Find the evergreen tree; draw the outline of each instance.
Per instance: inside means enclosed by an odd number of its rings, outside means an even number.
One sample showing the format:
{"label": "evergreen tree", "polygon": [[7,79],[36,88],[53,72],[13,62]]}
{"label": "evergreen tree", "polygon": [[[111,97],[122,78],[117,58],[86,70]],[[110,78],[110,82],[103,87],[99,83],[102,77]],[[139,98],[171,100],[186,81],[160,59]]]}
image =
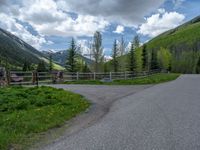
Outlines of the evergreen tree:
{"label": "evergreen tree", "polygon": [[67,57],[66,66],[67,71],[72,72],[76,72],[76,59],[77,55],[76,50],[77,50],[74,38],[72,38],[70,48],[68,49],[68,53]]}
{"label": "evergreen tree", "polygon": [[133,72],[135,71],[135,58],[134,54],[135,56],[134,49],[134,45],[132,41],[131,46],[131,48],[129,54],[129,70]]}
{"label": "evergreen tree", "polygon": [[137,34],[134,38],[133,42],[134,48],[135,49],[140,47],[140,40],[138,35]]}
{"label": "evergreen tree", "polygon": [[53,70],[53,66],[52,53],[49,53],[49,71],[52,71]]}
{"label": "evergreen tree", "polygon": [[200,74],[200,57],[199,57],[196,67],[196,73],[199,74]]}
{"label": "evergreen tree", "polygon": [[151,56],[151,70],[159,69],[157,58],[157,51],[153,50],[152,49]]}
{"label": "evergreen tree", "polygon": [[86,73],[90,72],[90,70],[86,62],[83,67],[83,68],[82,72]]}
{"label": "evergreen tree", "polygon": [[139,36],[137,34],[134,38],[132,43],[131,44],[131,48],[129,54],[129,70],[134,72],[135,70],[136,72],[136,61],[135,50],[139,48],[140,44]]}
{"label": "evergreen tree", "polygon": [[25,59],[22,70],[25,71],[29,71],[30,70],[30,66],[29,62]]}
{"label": "evergreen tree", "polygon": [[144,44],[142,48],[142,64],[143,70],[148,70],[148,65],[149,67],[148,60],[148,53],[146,44]]}
{"label": "evergreen tree", "polygon": [[119,64],[117,59],[118,55],[118,50],[117,43],[116,39],[114,42],[112,54],[112,59],[113,57],[112,63],[114,71],[115,72],[119,71],[118,70],[118,66]]}
{"label": "evergreen tree", "polygon": [[102,40],[102,36],[100,32],[96,31],[94,35],[94,37],[92,47],[93,54],[94,60],[94,68],[95,72],[96,72],[100,71],[100,67],[103,60],[103,55]]}
{"label": "evergreen tree", "polygon": [[37,71],[40,72],[46,72],[47,70],[45,64],[45,62],[43,60],[39,62],[37,66]]}

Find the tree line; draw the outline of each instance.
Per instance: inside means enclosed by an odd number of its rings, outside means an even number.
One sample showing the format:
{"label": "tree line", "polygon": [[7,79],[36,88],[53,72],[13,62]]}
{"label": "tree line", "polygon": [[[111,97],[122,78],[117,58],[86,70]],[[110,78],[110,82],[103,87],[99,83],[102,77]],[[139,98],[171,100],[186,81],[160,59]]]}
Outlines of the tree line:
{"label": "tree line", "polygon": [[[131,43],[131,47],[129,49],[127,54],[126,50],[127,48],[127,44],[122,36],[120,40],[119,41],[115,39],[113,43],[112,54],[112,60],[108,61],[105,60],[105,57],[103,51],[102,41],[102,37],[101,33],[97,31],[98,32],[95,32],[91,46],[92,56],[93,60],[93,64],[91,64],[88,70],[96,72],[107,72],[114,71],[112,72],[130,71],[135,72],[148,71],[158,69],[168,70],[170,69],[171,61],[171,53],[166,49],[162,48],[157,52],[153,51],[149,52],[146,45],[141,46],[140,44],[140,40],[138,35],[136,35]],[[75,41],[73,37],[70,45],[68,52],[66,63],[66,70],[70,72],[74,72],[79,71],[77,65],[77,46]]]}
{"label": "tree line", "polygon": [[[67,55],[65,69],[69,72],[117,72],[130,71],[136,73],[142,72],[143,71],[147,71],[159,69],[164,71],[168,71],[184,73],[200,73],[200,58],[199,52],[195,51],[196,52],[181,52],[178,54],[166,48],[162,47],[155,49],[148,49],[148,44],[141,45],[139,36],[137,34],[133,39],[128,49],[127,44],[122,36],[120,40],[115,39],[113,43],[112,54],[112,59],[108,61],[105,60],[103,49],[102,40],[102,36],[100,32],[96,31],[94,34],[90,47],[92,59],[93,64],[87,64],[80,56],[80,46],[78,46],[74,38],[71,39],[70,45],[67,52],[69,53]],[[49,58],[48,68],[42,60],[37,66],[37,71],[52,71],[54,67],[53,64],[52,56],[50,53]],[[23,67],[23,71],[30,70],[30,65],[26,60]]]}

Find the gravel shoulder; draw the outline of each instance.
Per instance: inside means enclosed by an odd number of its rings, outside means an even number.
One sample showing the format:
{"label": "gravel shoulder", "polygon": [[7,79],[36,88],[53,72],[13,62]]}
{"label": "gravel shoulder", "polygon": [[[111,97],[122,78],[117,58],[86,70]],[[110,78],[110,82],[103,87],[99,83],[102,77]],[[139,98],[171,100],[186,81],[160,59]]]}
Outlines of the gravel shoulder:
{"label": "gravel shoulder", "polygon": [[90,108],[70,121],[66,122],[66,124],[61,127],[55,128],[45,133],[41,134],[41,136],[38,141],[39,142],[30,149],[43,149],[47,145],[51,145],[58,142],[63,140],[70,136],[75,134],[82,130],[91,126],[103,118],[109,111],[113,103],[121,99],[130,95],[132,95],[150,87],[154,86],[152,85],[140,85],[120,86],[116,86],[96,85],[49,85],[56,88],[60,88],[77,93],[82,95],[91,102],[91,104]]}

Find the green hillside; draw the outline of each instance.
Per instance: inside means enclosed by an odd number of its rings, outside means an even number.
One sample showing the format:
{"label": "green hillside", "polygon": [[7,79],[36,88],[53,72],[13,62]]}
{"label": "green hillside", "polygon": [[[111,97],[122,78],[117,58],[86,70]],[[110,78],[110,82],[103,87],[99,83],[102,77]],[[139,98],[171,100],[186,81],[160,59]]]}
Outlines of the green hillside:
{"label": "green hillside", "polygon": [[[25,61],[29,63],[34,65],[38,64],[41,60],[44,60],[46,64],[48,63],[48,59],[45,55],[34,48],[19,38],[12,34],[0,28],[0,64],[3,66],[7,66],[11,69],[21,69]],[[56,64],[55,63],[55,68],[59,69],[63,68]]]}
{"label": "green hillside", "polygon": [[156,37],[147,43],[147,47],[148,51],[159,51],[162,47],[167,49],[171,52],[172,56],[171,68],[173,72],[190,73],[196,73],[196,68],[200,53],[200,16],[198,16],[190,21],[174,29],[168,31]]}
{"label": "green hillside", "polygon": [[[198,16],[190,21],[174,29],[168,31],[159,35],[151,40],[145,44],[148,55],[148,67],[146,68],[151,68],[152,54],[154,53],[158,55],[163,48],[170,53],[170,66],[169,70],[173,72],[182,73],[195,73],[200,72],[200,66],[196,65],[199,61],[199,65],[200,65],[200,16]],[[119,63],[119,71],[125,71],[129,69],[128,67],[129,63],[129,55],[125,55],[117,58]],[[106,68],[108,68],[108,70],[113,70],[112,61],[110,61],[106,63]],[[142,50],[144,46],[142,46],[141,49]],[[199,71],[197,71],[197,68],[199,68]],[[143,58],[138,58],[141,59]]]}
{"label": "green hillside", "polygon": [[200,16],[174,29],[168,31],[158,36],[147,43],[148,48],[151,49],[156,49],[162,47],[168,48],[169,49],[173,51],[177,51],[194,50],[200,50]]}

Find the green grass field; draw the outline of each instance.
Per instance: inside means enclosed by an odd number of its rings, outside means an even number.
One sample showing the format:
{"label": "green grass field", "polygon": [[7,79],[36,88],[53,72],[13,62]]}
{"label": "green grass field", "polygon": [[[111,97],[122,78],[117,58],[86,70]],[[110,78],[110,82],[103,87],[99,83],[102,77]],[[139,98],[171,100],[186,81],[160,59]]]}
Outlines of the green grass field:
{"label": "green grass field", "polygon": [[84,110],[89,107],[89,103],[80,95],[65,91],[61,89],[57,89],[49,87],[38,87],[40,88],[35,87],[31,88],[19,87],[9,87],[7,88],[0,88],[0,148],[1,150],[12,149],[12,148],[17,149],[22,149],[27,146],[27,143],[32,143],[35,136],[36,138],[39,133],[46,131],[51,128],[58,127],[65,123],[65,122]]}
{"label": "green grass field", "polygon": [[158,73],[160,74],[149,75],[151,76],[137,78],[133,79],[123,80],[115,80],[112,82],[103,82],[99,80],[84,80],[76,81],[72,81],[64,82],[67,84],[89,84],[93,85],[91,84],[98,85],[132,85],[149,84],[155,84],[171,81],[177,79],[180,75],[181,74],[177,74],[171,73],[170,74],[164,73]]}

